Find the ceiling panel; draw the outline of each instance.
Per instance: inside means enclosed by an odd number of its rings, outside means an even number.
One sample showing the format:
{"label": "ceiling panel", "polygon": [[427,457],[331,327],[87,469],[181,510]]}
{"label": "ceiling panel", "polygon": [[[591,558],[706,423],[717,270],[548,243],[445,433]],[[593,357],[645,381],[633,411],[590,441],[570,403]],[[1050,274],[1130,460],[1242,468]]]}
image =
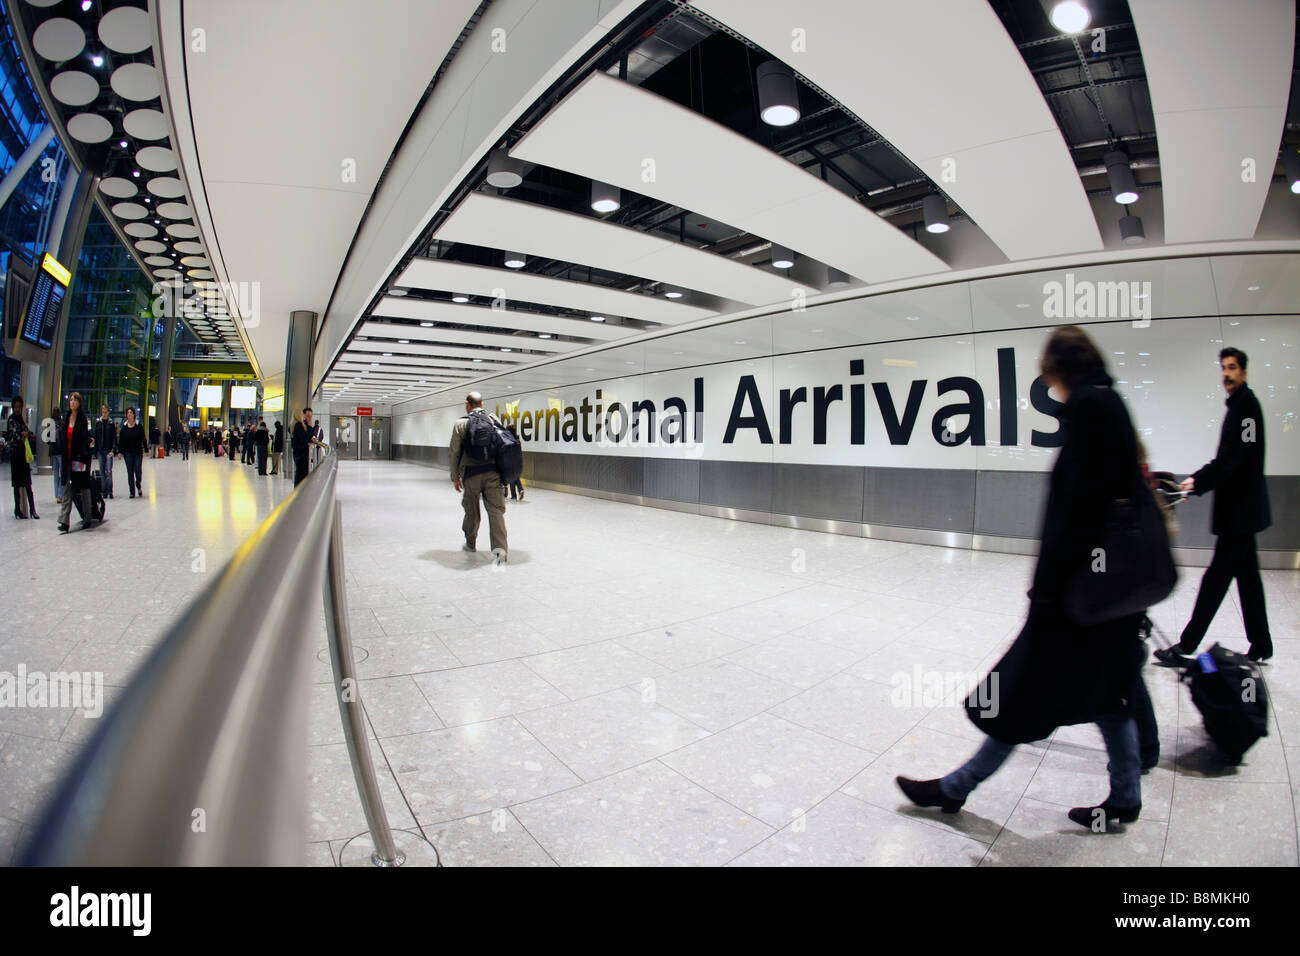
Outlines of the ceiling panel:
{"label": "ceiling panel", "polygon": [[[555,339],[539,339],[535,335],[513,336],[509,334],[474,332],[453,328],[426,328],[414,325],[398,326],[369,320],[362,326],[361,334],[405,338],[415,341],[431,341],[513,348],[527,348],[534,351],[549,352],[561,352],[584,347],[582,343],[561,342]],[[480,356],[483,352],[475,352],[470,357]]]}
{"label": "ceiling panel", "polygon": [[1101,237],[1073,160],[1038,86],[992,7],[986,3],[957,3],[950,0],[855,0],[851,3],[790,3],[786,0],[695,0],[692,5],[778,56],[789,49],[795,29],[809,38],[806,50],[784,57],[789,64],[872,127],[939,185],[1011,260],[1103,249]]}
{"label": "ceiling panel", "polygon": [[[944,271],[946,264],[903,232],[824,181],[777,154],[683,106],[604,73],[594,73],[543,118],[510,152],[516,157],[619,186],[729,224],[785,246],[871,283]],[[642,158],[655,158],[656,177],[649,184],[642,179]]]}
{"label": "ceiling panel", "polygon": [[594,284],[541,276],[515,270],[497,269],[444,260],[415,259],[403,272],[396,282],[398,286],[493,297],[502,296],[512,301],[536,303],[607,315],[616,315],[669,325],[702,319],[717,314],[713,310],[682,304],[665,298],[621,291]]}
{"label": "ceiling panel", "polygon": [[[1295,0],[1253,0],[1249,3],[1224,3],[1220,0],[1129,0],[1140,43],[1155,115],[1162,185],[1165,242],[1171,243],[1253,238],[1266,199],[1285,122],[1291,83],[1295,35]],[[1243,160],[1255,160],[1254,182],[1243,179]]]}
{"label": "ceiling panel", "polygon": [[525,253],[673,284],[752,306],[790,299],[794,289],[809,295],[817,291],[781,276],[676,242],[585,216],[535,204],[474,192],[462,202],[437,232],[438,239]]}
{"label": "ceiling panel", "polygon": [[[481,349],[468,358],[447,357],[445,347],[415,343],[405,345],[369,341],[351,344],[345,354],[357,358],[375,353],[392,352],[396,354],[417,356],[427,360],[437,359],[437,364],[450,368],[481,368],[475,359],[497,363],[504,367],[509,367],[530,361],[530,357],[516,353],[487,352]],[[367,361],[375,359],[367,357]]]}
{"label": "ceiling panel", "polygon": [[376,317],[405,318],[515,330],[540,332],[592,339],[611,340],[625,337],[640,331],[635,328],[596,322],[590,320],[498,309],[483,306],[412,299],[405,297],[384,297],[372,313]]}

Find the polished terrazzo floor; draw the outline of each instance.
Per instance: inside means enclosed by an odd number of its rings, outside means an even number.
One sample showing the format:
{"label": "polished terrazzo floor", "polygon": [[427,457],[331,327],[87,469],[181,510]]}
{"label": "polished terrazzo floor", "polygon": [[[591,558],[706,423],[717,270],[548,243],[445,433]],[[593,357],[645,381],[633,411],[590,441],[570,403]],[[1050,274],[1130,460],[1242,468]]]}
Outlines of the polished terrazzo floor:
{"label": "polished terrazzo floor", "polygon": [[[1296,865],[1300,768],[1300,573],[1265,572],[1277,656],[1266,672],[1274,704],[1270,732],[1236,769],[1219,762],[1173,672],[1147,668],[1161,730],[1163,760],[1143,781],[1143,819],[1120,834],[1093,835],[1066,820],[1065,809],[1106,796],[1105,754],[1093,727],[1070,728],[1018,752],[954,817],[913,809],[892,786],[895,773],[934,777],[960,764],[981,740],[956,704],[961,690],[993,662],[1020,626],[1031,559],[835,536],[719,520],[537,490],[509,508],[510,564],[460,551],[460,506],[444,472],[401,463],[346,463],[340,473],[352,631],[387,811],[393,826],[433,842],[446,865],[734,864],[739,865]],[[17,601],[0,634],[0,668],[103,670],[107,684],[120,686],[171,618],[290,487],[235,464],[201,457],[146,463],[145,501],[113,501],[106,527],[59,538],[47,503],[41,523],[3,520],[0,549]],[[0,859],[7,859],[91,722],[72,713],[0,710]],[[323,865],[352,861],[365,824],[351,779],[323,644],[313,677],[308,861]],[[1177,592],[1152,615],[1173,636],[1189,612],[1201,572],[1188,569]],[[1210,638],[1245,649],[1239,612],[1229,601],[1215,621]],[[208,572],[194,572],[194,548],[203,548]]]}

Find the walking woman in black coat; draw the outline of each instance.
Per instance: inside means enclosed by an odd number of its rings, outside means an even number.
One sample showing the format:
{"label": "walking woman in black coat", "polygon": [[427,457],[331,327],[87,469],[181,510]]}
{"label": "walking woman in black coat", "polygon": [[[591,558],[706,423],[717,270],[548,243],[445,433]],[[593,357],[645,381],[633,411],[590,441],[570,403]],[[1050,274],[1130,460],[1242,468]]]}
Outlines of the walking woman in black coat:
{"label": "walking woman in black coat", "polygon": [[84,403],[79,393],[73,392],[70,397],[68,414],[60,425],[56,437],[60,454],[62,458],[63,484],[62,502],[60,506],[58,528],[61,533],[66,533],[69,529],[70,512],[74,493],[81,501],[82,527],[88,527],[93,516],[89,482],[92,453],[89,423],[83,407]]}
{"label": "walking woman in black coat", "polygon": [[[39,519],[36,509],[32,487],[31,466],[27,459],[27,450],[35,439],[27,426],[24,399],[14,396],[5,433],[5,441],[10,453],[11,478],[14,500],[14,517]],[[29,515],[21,512],[24,497],[29,507]]]}
{"label": "walking woman in black coat", "polygon": [[915,804],[955,814],[977,785],[995,772],[1018,744],[1044,739],[1062,725],[1095,722],[1101,731],[1109,758],[1110,794],[1100,806],[1070,809],[1069,819],[1095,830],[1106,830],[1112,822],[1136,822],[1141,808],[1139,741],[1134,712],[1146,695],[1139,673],[1146,653],[1139,634],[1142,612],[1084,627],[1066,612],[1065,599],[1072,578],[1088,570],[1113,500],[1148,493],[1140,475],[1134,430],[1122,399],[1113,390],[1100,353],[1082,329],[1069,325],[1053,331],[1041,360],[1044,382],[1066,397],[1060,423],[1064,440],[1052,472],[1026,626],[1005,655],[966,702],[968,718],[988,737],[970,761],[941,779],[919,781],[899,776],[895,782]]}

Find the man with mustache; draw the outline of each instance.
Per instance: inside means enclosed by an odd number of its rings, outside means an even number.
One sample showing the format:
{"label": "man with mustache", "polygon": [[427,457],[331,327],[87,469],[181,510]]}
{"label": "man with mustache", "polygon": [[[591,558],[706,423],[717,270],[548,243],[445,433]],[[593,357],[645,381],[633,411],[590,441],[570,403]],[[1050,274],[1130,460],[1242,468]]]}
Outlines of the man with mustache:
{"label": "man with mustache", "polygon": [[1226,347],[1219,355],[1227,408],[1215,458],[1180,484],[1183,490],[1198,495],[1213,491],[1212,531],[1217,537],[1213,559],[1203,578],[1192,616],[1177,645],[1155,652],[1161,663],[1180,665],[1188,662],[1179,655],[1193,655],[1219,608],[1232,580],[1236,578],[1251,660],[1262,661],[1272,656],[1273,651],[1254,536],[1271,525],[1271,514],[1264,474],[1264,419],[1259,400],[1247,384],[1247,355],[1239,349]]}

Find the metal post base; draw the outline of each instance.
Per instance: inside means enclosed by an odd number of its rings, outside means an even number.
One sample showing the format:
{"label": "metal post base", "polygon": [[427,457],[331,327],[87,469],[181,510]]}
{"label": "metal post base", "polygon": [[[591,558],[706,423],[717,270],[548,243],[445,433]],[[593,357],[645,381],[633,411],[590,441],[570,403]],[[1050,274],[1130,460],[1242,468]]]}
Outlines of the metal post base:
{"label": "metal post base", "polygon": [[379,858],[368,831],[349,839],[339,852],[339,865],[347,867],[395,867],[407,865],[436,867],[440,865],[437,852],[419,833],[403,830],[392,830],[392,836],[397,848],[397,860],[385,861]]}

